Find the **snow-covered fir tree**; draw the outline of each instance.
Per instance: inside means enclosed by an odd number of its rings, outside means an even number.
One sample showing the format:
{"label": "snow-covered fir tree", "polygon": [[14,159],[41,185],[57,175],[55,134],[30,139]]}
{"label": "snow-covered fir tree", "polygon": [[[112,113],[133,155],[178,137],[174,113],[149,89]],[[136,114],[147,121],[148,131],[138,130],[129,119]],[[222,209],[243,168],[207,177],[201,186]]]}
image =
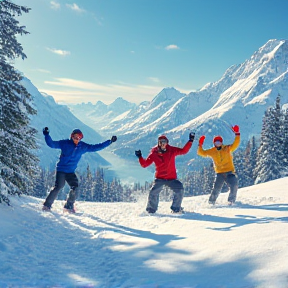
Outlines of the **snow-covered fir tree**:
{"label": "snow-covered fir tree", "polygon": [[[287,176],[288,174],[288,108],[285,108],[283,112],[284,115],[283,118],[282,132],[283,138],[283,152],[284,156],[283,163],[283,168],[284,176]],[[287,104],[286,107],[288,106]]]}
{"label": "snow-covered fir tree", "polygon": [[213,185],[215,177],[215,172],[214,170],[212,161],[210,161],[204,165],[204,160],[202,163],[203,167],[199,170],[186,171],[183,176],[181,180],[183,184],[184,188],[184,195],[187,196],[193,196],[206,194],[210,194],[213,187]]}
{"label": "snow-covered fir tree", "polygon": [[268,108],[263,119],[262,131],[261,132],[260,146],[258,150],[257,157],[257,162],[256,167],[254,173],[255,180],[255,184],[265,182],[283,177],[284,145],[284,139],[282,133],[283,131],[282,126],[284,121],[284,117],[283,111],[280,104],[280,96],[278,96],[276,100],[275,106]]}
{"label": "snow-covered fir tree", "polygon": [[215,179],[215,171],[213,165],[213,163],[212,162],[205,167],[204,166],[203,173],[203,179],[200,179],[200,180],[203,184],[202,192],[198,193],[201,194],[210,194],[213,188],[213,184]]}
{"label": "snow-covered fir tree", "polygon": [[240,187],[245,187],[249,186],[254,185],[255,180],[253,172],[256,166],[256,164],[257,152],[258,148],[256,144],[256,140],[254,136],[248,141],[248,142],[245,150],[243,155],[245,160],[243,175],[243,180],[242,178],[243,184],[244,185]]}
{"label": "snow-covered fir tree", "polygon": [[[43,169],[40,167],[39,166],[39,170],[34,180],[34,187],[32,195],[36,197],[42,198],[46,198],[51,190],[55,183],[55,171],[49,171],[49,169]],[[58,194],[60,194],[58,198],[60,198],[61,197],[61,193]],[[66,199],[66,194],[65,197],[62,199]]]}
{"label": "snow-covered fir tree", "polygon": [[95,188],[95,184],[92,175],[91,170],[89,165],[88,164],[86,171],[86,172],[84,175],[80,175],[80,185],[79,190],[81,190],[81,192],[78,198],[80,199],[78,200],[88,201],[92,201]]}
{"label": "snow-covered fir tree", "polygon": [[185,176],[183,178],[184,193],[185,196],[190,196],[194,195],[194,190],[195,176],[196,172],[194,173],[186,171]]}
{"label": "snow-covered fir tree", "polygon": [[0,132],[1,136],[0,147],[0,175],[1,179],[0,202],[9,202],[8,194],[16,194],[27,193],[33,189],[33,178],[34,177],[38,159],[32,152],[36,147],[35,135],[37,131],[30,126],[30,120],[29,116],[35,114],[36,112],[31,103],[32,99],[26,88],[22,86],[20,82],[22,78],[21,74],[13,67],[12,62],[15,58],[21,57],[24,60],[26,56],[21,45],[17,39],[18,35],[28,34],[24,26],[21,26],[15,17],[29,12],[29,8],[17,5],[8,0],[2,0],[0,3],[0,97]]}
{"label": "snow-covered fir tree", "polygon": [[238,148],[233,154],[233,161],[238,179],[238,187],[244,187],[245,185],[245,150],[242,148]]}
{"label": "snow-covered fir tree", "polygon": [[280,171],[281,177],[283,177],[282,173],[284,157],[284,139],[283,135],[284,113],[284,109],[283,111],[280,101],[281,103],[281,97],[279,94],[276,99],[275,108],[271,110],[272,114],[272,119],[274,119],[273,131],[274,139],[274,154],[276,158],[276,162],[277,160],[280,167]]}

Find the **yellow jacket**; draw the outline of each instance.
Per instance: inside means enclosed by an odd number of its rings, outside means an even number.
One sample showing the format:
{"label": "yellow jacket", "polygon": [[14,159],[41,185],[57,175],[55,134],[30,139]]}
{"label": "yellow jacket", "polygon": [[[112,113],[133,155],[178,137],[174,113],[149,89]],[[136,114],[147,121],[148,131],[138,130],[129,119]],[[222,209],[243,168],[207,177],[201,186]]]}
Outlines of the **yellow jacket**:
{"label": "yellow jacket", "polygon": [[230,145],[222,145],[222,148],[219,150],[215,147],[205,150],[200,145],[198,148],[197,153],[199,156],[206,157],[210,157],[213,159],[214,165],[214,169],[216,173],[223,173],[228,172],[230,171],[235,172],[235,168],[233,163],[233,159],[232,152],[234,152],[238,147],[240,143],[240,135],[236,135],[235,138],[234,142]]}

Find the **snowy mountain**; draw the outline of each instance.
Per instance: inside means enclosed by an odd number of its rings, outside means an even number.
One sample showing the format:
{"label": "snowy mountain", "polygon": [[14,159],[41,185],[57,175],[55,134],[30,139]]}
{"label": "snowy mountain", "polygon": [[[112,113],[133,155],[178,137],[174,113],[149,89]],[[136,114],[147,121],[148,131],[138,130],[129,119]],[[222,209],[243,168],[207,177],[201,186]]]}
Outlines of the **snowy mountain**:
{"label": "snowy mountain", "polygon": [[[155,119],[161,119],[166,111],[174,110],[174,107],[178,100],[185,96],[185,94],[181,93],[174,88],[165,88],[149,103],[146,102],[142,103],[137,107],[129,112],[125,117],[115,121],[115,120],[109,125],[104,126],[100,131],[107,133],[108,131],[115,130],[121,135],[132,132],[132,135],[136,130],[136,134],[143,131],[147,132],[151,130],[151,124],[153,127],[152,132],[155,132],[155,126],[153,126],[153,122],[155,122]],[[160,129],[165,129],[162,124]],[[178,119],[174,119],[177,123]]]}
{"label": "snowy mountain", "polygon": [[[93,103],[73,105],[69,106],[70,111],[82,121],[100,133],[105,139],[109,139],[113,135],[118,135],[118,142],[112,147],[113,153],[125,160],[126,165],[125,169],[129,168],[131,161],[135,161],[134,151],[141,149],[144,157],[148,154],[152,146],[156,145],[157,137],[162,134],[166,134],[170,140],[171,145],[182,147],[188,139],[188,135],[191,130],[196,131],[196,142],[201,135],[207,136],[203,148],[211,147],[213,136],[221,134],[224,139],[224,143],[230,144],[234,140],[234,135],[229,127],[236,124],[240,125],[241,139],[241,145],[245,145],[252,136],[260,136],[264,112],[269,106],[274,105],[276,97],[280,94],[282,104],[288,103],[288,40],[270,40],[260,48],[248,59],[241,64],[229,67],[221,78],[217,82],[207,84],[198,91],[184,94],[173,88],[165,88],[151,101],[146,101],[138,105],[128,102],[120,97],[111,104],[107,105],[100,101],[93,105]],[[53,138],[59,139],[70,134],[72,121],[63,121],[71,116],[65,116],[60,121],[58,112],[49,116],[50,110],[64,109],[61,115],[70,112],[64,106],[58,105],[49,97],[44,97],[48,104],[42,104],[45,110],[51,101],[54,103],[52,109],[47,109],[47,116],[43,118],[55,122],[53,130],[60,129],[65,122],[70,124]],[[194,159],[199,160],[196,156],[197,143],[193,144],[191,152],[177,159],[177,167],[179,171]],[[41,131],[42,127],[48,124],[44,121],[40,125],[34,124]],[[88,141],[89,138],[85,137],[86,142],[93,142],[95,138]],[[46,151],[41,156],[48,155]],[[40,134],[38,138],[44,140]],[[113,161],[114,157],[108,157]],[[49,160],[45,159],[45,163]]]}
{"label": "snowy mountain", "polygon": [[104,104],[102,101],[98,101],[95,105],[90,102],[86,104],[87,103],[75,104],[71,104],[68,106],[70,110],[73,114],[87,125],[91,127],[96,131],[98,131],[112,121],[114,121],[119,117],[123,117],[120,115],[126,114],[132,109],[136,107],[136,104],[127,101],[120,97],[112,103],[108,105]]}
{"label": "snowy mountain", "polygon": [[[252,136],[260,136],[264,112],[269,106],[274,105],[277,95],[281,94],[281,104],[288,103],[288,40],[269,40],[265,45],[258,49],[251,57],[241,64],[231,66],[217,82],[206,84],[201,90],[185,95],[173,88],[165,88],[150,102],[141,104],[115,119],[98,131],[104,135],[114,133],[119,136],[119,142],[115,151],[119,156],[126,158],[133,155],[135,149],[141,149],[145,155],[156,142],[157,137],[161,134],[166,134],[170,140],[171,145],[183,146],[187,140],[190,129],[195,131],[197,137],[206,134],[205,148],[211,147],[213,136],[221,134],[224,138],[224,143],[232,143],[234,135],[229,127],[236,124],[240,126],[242,138],[241,144],[245,145]],[[191,154],[184,156],[184,163],[196,155],[195,143]]]}
{"label": "snowy mountain", "polygon": [[11,207],[0,203],[0,287],[38,288],[42,287],[77,288],[196,288],[288,288],[287,259],[288,255],[287,234],[287,222],[288,196],[287,191],[288,177],[269,182],[239,189],[236,206],[227,206],[227,193],[221,193],[215,207],[210,207],[207,201],[209,196],[186,197],[182,200],[187,214],[179,215],[171,214],[169,208],[172,203],[160,201],[159,209],[154,216],[146,215],[144,211],[147,199],[147,193],[135,203],[108,203],[76,202],[78,215],[63,215],[63,201],[55,200],[52,213],[40,211],[43,199],[24,196],[19,198],[11,197]]}
{"label": "snowy mountain", "polygon": [[[31,126],[35,127],[38,131],[37,137],[39,146],[37,153],[40,159],[40,165],[44,168],[54,169],[57,160],[61,150],[49,148],[46,144],[42,133],[42,129],[47,126],[50,130],[50,134],[53,140],[60,140],[69,138],[72,130],[76,128],[81,129],[84,135],[83,141],[93,144],[99,143],[110,138],[105,139],[94,130],[83,123],[71,113],[67,107],[63,105],[58,105],[54,100],[52,96],[41,94],[35,86],[31,82],[28,78],[23,78],[22,83],[33,97],[34,104],[37,111],[37,115],[33,115],[31,122]],[[107,161],[97,153],[85,153],[79,163],[78,169],[83,171],[87,168],[87,164],[90,164],[90,169],[95,169],[99,166],[110,166],[109,162]]]}

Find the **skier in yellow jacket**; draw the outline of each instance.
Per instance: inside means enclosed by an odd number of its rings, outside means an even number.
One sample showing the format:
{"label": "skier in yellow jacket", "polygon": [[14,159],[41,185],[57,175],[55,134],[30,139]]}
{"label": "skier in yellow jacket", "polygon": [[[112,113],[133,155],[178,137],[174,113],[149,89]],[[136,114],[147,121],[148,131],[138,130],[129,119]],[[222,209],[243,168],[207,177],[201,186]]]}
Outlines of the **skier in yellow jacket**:
{"label": "skier in yellow jacket", "polygon": [[214,147],[213,147],[205,151],[202,147],[205,139],[204,135],[200,137],[199,142],[199,146],[197,152],[197,154],[203,157],[211,157],[213,161],[214,165],[214,169],[216,173],[216,179],[214,183],[214,186],[209,198],[209,203],[214,205],[225,181],[230,188],[230,192],[228,198],[228,204],[231,205],[235,202],[237,194],[238,186],[238,180],[233,162],[233,158],[232,154],[238,147],[240,143],[240,136],[239,127],[240,126],[236,125],[231,128],[235,134],[235,138],[234,142],[230,145],[223,145],[223,139],[220,135],[213,138]]}

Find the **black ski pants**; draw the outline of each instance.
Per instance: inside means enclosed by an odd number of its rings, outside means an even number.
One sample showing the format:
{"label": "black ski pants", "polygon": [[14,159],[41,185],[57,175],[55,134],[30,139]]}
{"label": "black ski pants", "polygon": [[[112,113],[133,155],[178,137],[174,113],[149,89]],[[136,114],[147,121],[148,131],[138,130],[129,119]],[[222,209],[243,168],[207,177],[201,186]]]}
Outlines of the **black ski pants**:
{"label": "black ski pants", "polygon": [[177,179],[173,180],[157,179],[155,179],[149,193],[148,201],[146,211],[147,209],[147,211],[151,209],[155,211],[157,211],[159,202],[159,194],[164,186],[168,186],[173,192],[173,200],[171,208],[173,210],[179,210],[181,207],[182,199],[183,201],[184,189],[182,183],[178,180]]}
{"label": "black ski pants", "polygon": [[230,202],[234,203],[236,200],[237,193],[238,187],[238,178],[236,174],[231,171],[229,172],[221,173],[217,173],[216,176],[216,180],[215,180],[213,189],[209,198],[209,202],[214,203],[215,203],[219,195],[224,184],[225,181],[230,188],[230,192],[228,198],[228,202]]}
{"label": "black ski pants", "polygon": [[70,209],[73,208],[74,203],[78,195],[78,179],[75,173],[68,173],[57,171],[56,174],[56,179],[54,188],[51,190],[45,201],[43,205],[50,208],[57,197],[60,191],[65,185],[65,181],[67,182],[70,187],[70,189],[66,204]]}

